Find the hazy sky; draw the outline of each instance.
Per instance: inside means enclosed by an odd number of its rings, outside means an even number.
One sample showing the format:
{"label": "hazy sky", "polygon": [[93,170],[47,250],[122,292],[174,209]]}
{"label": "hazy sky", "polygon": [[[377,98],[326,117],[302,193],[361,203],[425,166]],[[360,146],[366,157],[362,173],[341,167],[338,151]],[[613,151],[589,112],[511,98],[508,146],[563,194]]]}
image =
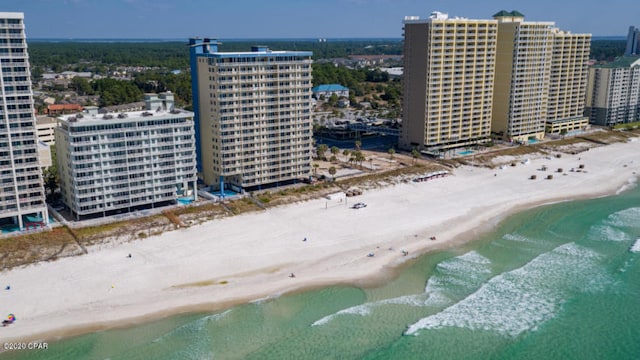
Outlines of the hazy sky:
{"label": "hazy sky", "polygon": [[591,33],[595,36],[626,36],[629,25],[640,26],[640,0],[534,0],[528,1],[482,0],[223,0],[0,0],[0,12],[24,12],[28,38],[186,38],[196,36],[208,36],[223,39],[248,38],[301,38],[402,37],[402,21],[405,15],[416,15],[423,18],[435,10],[466,18],[489,18],[500,10],[517,10],[526,15],[528,21],[555,21],[557,26],[564,30]]}

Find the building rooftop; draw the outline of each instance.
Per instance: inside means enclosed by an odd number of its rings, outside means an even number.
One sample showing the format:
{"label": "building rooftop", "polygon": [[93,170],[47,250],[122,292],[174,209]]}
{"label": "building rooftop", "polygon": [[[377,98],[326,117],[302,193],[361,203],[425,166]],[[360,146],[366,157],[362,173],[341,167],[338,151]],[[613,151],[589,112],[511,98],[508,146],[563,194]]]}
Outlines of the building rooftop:
{"label": "building rooftop", "polygon": [[203,55],[208,56],[226,58],[253,57],[257,57],[274,56],[280,55],[293,56],[311,56],[314,54],[309,51],[277,51],[268,50],[264,51],[259,51],[237,52],[213,52]]}
{"label": "building rooftop", "polygon": [[495,17],[524,17],[526,16],[518,11],[514,10],[510,12],[505,10],[502,10],[492,16]]}
{"label": "building rooftop", "polygon": [[345,91],[349,90],[348,88],[338,84],[322,84],[324,85],[319,85],[313,88],[312,87],[312,92],[333,91]]}
{"label": "building rooftop", "polygon": [[115,105],[103,107],[101,110],[104,112],[119,112],[129,110],[127,109],[138,108],[142,109],[145,107],[146,103],[143,101],[139,102],[137,102],[125,104]]}
{"label": "building rooftop", "polygon": [[57,119],[55,117],[51,117],[47,115],[37,115],[36,118],[36,122],[39,126],[40,125],[55,123],[57,122]]}
{"label": "building rooftop", "polygon": [[149,120],[172,117],[193,117],[195,113],[180,109],[159,109],[157,110],[149,110],[126,112],[117,113],[95,114],[77,113],[58,117],[59,120],[66,122],[70,125],[80,125],[103,124],[107,122],[114,123],[121,123],[138,121],[143,119],[145,120]]}
{"label": "building rooftop", "polygon": [[598,64],[592,66],[595,68],[627,68],[635,66],[640,66],[640,56],[623,56],[617,58],[613,61],[608,63],[602,64]]}
{"label": "building rooftop", "polygon": [[83,109],[81,105],[77,104],[51,104],[53,105],[48,105],[47,108],[49,110],[56,110],[56,111],[60,110],[81,111]]}
{"label": "building rooftop", "polygon": [[259,58],[271,56],[285,55],[286,56],[299,56],[310,57],[314,54],[310,51],[274,51],[263,45],[252,46],[251,51],[241,52],[222,52],[218,51],[218,47],[221,43],[214,39],[204,38],[206,39],[194,38],[189,39],[189,45],[192,49],[192,54],[199,57],[201,56],[219,58],[245,58],[250,57]]}

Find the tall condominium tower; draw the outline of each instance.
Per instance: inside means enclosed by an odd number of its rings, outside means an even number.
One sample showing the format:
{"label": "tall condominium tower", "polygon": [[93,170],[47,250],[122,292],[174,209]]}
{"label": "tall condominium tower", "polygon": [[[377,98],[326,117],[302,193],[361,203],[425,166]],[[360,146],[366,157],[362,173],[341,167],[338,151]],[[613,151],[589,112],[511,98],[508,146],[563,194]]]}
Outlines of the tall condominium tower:
{"label": "tall condominium tower", "polygon": [[23,13],[0,12],[0,180],[0,226],[23,229],[32,226],[40,226],[48,223],[48,217],[41,171],[39,164],[32,88]]}
{"label": "tall condominium tower", "polygon": [[635,26],[630,26],[627,38],[626,50],[624,55],[627,56],[640,55],[640,29],[633,27]]}
{"label": "tall condominium tower", "polygon": [[400,146],[407,149],[438,150],[478,143],[488,139],[492,133],[508,141],[523,142],[542,139],[546,131],[560,133],[583,129],[589,124],[583,113],[591,34],[573,34],[556,29],[553,22],[536,22],[524,21],[524,15],[516,11],[502,11],[494,14],[494,20],[470,20],[462,18],[450,18],[445,14],[434,12],[426,21],[415,17],[406,17],[404,23],[405,38],[403,119]]}
{"label": "tall condominium tower", "polygon": [[589,85],[587,95],[585,115],[589,116],[591,123],[604,126],[611,126],[626,123],[640,121],[640,56],[625,56],[606,64],[592,66],[589,70]]}
{"label": "tall condominium tower", "polygon": [[498,37],[495,84],[493,103],[492,131],[511,141],[525,142],[531,139],[543,139],[547,114],[553,41],[551,34],[554,22],[524,22],[524,15],[516,11],[501,11],[493,16],[498,22]]}
{"label": "tall condominium tower", "polygon": [[553,45],[549,85],[546,127],[546,133],[570,134],[571,132],[584,130],[588,125],[588,117],[584,116],[588,74],[591,34],[574,34],[556,29],[552,29],[552,37]]}
{"label": "tall condominium tower", "polygon": [[196,139],[198,151],[198,171],[206,184],[223,190],[226,185],[236,191],[252,190],[274,185],[289,183],[309,176],[311,169],[312,137],[312,126],[310,113],[312,52],[272,51],[264,46],[254,46],[250,52],[218,52],[218,43],[209,39],[190,39],[190,52],[194,109],[196,122]]}
{"label": "tall condominium tower", "polygon": [[433,151],[479,143],[486,141],[490,138],[495,69],[496,63],[497,30],[498,22],[494,20],[474,20],[459,18],[451,18],[446,14],[435,12],[427,19],[411,16],[404,19],[404,84],[403,119],[399,144],[401,148]]}

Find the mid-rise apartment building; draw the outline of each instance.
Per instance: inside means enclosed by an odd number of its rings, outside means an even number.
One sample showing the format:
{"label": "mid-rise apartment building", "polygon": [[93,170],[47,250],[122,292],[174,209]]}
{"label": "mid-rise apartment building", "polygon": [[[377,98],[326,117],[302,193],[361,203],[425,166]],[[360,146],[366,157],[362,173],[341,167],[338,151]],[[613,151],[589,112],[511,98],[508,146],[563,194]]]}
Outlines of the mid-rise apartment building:
{"label": "mid-rise apartment building", "polygon": [[217,189],[224,189],[226,185],[236,191],[252,190],[274,185],[290,183],[309,176],[311,171],[312,137],[311,100],[311,73],[312,53],[304,51],[274,51],[262,46],[253,47],[251,52],[219,52],[216,40],[190,39],[193,99],[196,122],[198,157],[198,170],[205,183]]}
{"label": "mid-rise apartment building", "polygon": [[39,163],[32,87],[23,13],[0,12],[0,157],[0,228],[21,229],[33,226],[42,226],[49,222],[41,171]]}
{"label": "mid-rise apartment building", "polygon": [[480,143],[490,139],[496,58],[496,49],[498,38],[497,29],[498,23],[494,20],[475,20],[459,18],[451,18],[446,14],[435,12],[428,18],[404,17],[404,93],[402,129],[399,141],[399,146],[406,149],[437,150]]}
{"label": "mid-rise apartment building", "polygon": [[193,200],[197,197],[196,172],[195,137],[193,113],[175,108],[172,93],[146,95],[147,110],[143,111],[99,114],[94,113],[81,113],[59,117],[60,126],[55,129],[58,169],[62,199],[77,220],[88,217],[103,216],[139,209],[175,204],[179,198],[188,197]]}
{"label": "mid-rise apartment building", "polygon": [[623,56],[612,62],[605,64],[594,65],[589,70],[589,83],[587,95],[585,115],[589,117],[591,123],[604,126],[609,126],[640,121],[640,56]]}

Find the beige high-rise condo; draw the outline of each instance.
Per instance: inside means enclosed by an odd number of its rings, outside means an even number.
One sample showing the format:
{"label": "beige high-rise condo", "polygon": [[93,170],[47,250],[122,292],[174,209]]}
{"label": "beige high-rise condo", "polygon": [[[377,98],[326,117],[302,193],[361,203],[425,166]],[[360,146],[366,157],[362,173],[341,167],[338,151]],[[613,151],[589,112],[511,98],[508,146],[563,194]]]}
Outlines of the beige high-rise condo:
{"label": "beige high-rise condo", "polygon": [[552,51],[553,44],[551,34],[554,22],[532,22],[524,21],[524,15],[516,11],[501,11],[493,16],[498,22],[497,66],[493,107],[492,131],[507,140],[521,142],[537,139],[542,139],[544,135],[547,112]]}
{"label": "beige high-rise condo", "polygon": [[434,11],[429,18],[405,17],[404,24],[404,86],[403,119],[399,144],[401,148],[434,151],[486,142],[490,139],[493,91],[496,60],[497,30],[498,21],[494,20],[475,20],[460,18],[452,18],[445,14]]}
{"label": "beige high-rise condo", "polygon": [[536,22],[524,21],[524,15],[516,11],[500,11],[490,20],[472,20],[435,12],[427,19],[406,16],[404,23],[405,31],[403,120],[399,146],[406,149],[416,148],[431,153],[441,153],[447,149],[489,142],[492,136],[509,141],[524,143],[543,139],[546,131],[558,133],[583,130],[589,123],[583,115],[591,34],[574,34],[558,30],[552,22]]}
{"label": "beige high-rise condo", "polygon": [[493,16],[499,21],[498,29],[497,66],[493,108],[492,131],[506,140],[523,143],[539,140],[545,137],[545,129],[549,132],[564,133],[583,130],[588,126],[588,121],[583,115],[591,34],[573,34],[556,29],[554,22],[538,22],[524,21],[524,15],[517,11],[508,12],[503,10]]}
{"label": "beige high-rise condo", "polygon": [[198,153],[198,170],[203,181],[223,194],[228,187],[237,192],[247,191],[291,183],[309,177],[311,170],[312,132],[311,113],[311,73],[312,53],[305,51],[273,51],[263,46],[256,46],[247,52],[218,52],[218,43],[212,39],[190,39],[193,98],[196,123],[196,138]]}

